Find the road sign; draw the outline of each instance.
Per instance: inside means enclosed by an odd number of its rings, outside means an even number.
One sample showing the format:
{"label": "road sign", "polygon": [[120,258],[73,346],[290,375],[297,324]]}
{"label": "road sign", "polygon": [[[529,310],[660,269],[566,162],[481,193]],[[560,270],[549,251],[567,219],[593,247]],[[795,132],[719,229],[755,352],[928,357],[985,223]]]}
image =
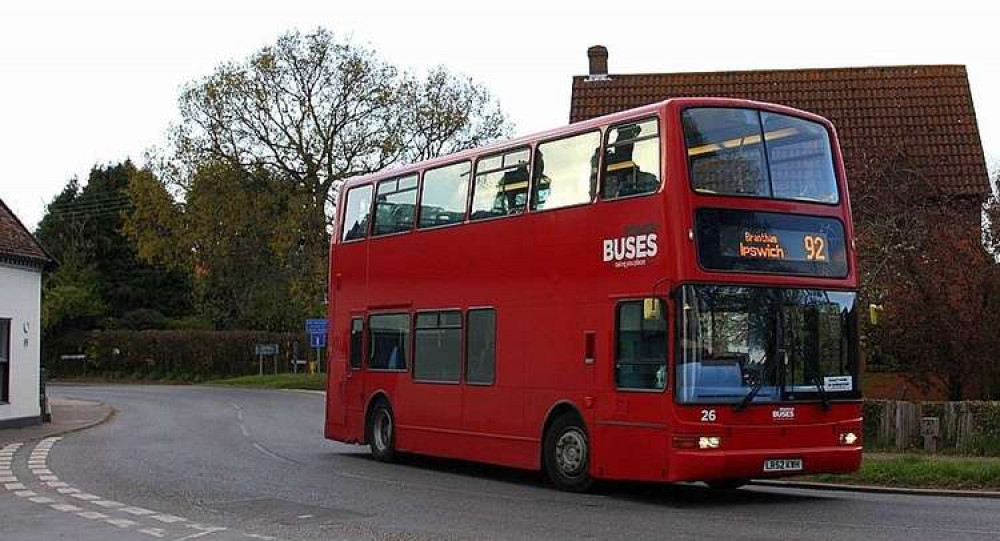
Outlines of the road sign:
{"label": "road sign", "polygon": [[327,319],[305,319],[305,329],[308,334],[326,334],[328,331]]}
{"label": "road sign", "polygon": [[279,351],[279,347],[278,344],[256,344],[255,352],[257,356],[270,355],[277,355]]}
{"label": "road sign", "polygon": [[310,347],[316,349],[326,347],[326,341],[327,335],[324,333],[320,334],[310,334]]}

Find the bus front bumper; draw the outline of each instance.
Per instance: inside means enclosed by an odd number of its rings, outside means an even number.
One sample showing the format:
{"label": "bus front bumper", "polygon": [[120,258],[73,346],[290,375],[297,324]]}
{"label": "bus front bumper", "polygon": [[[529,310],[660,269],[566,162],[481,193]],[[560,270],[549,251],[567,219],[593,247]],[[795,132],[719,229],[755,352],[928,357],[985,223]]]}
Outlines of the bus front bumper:
{"label": "bus front bumper", "polygon": [[669,481],[679,482],[688,481],[711,481],[727,479],[748,479],[771,478],[823,473],[847,473],[855,471],[860,467],[862,456],[862,446],[831,446],[825,447],[735,450],[716,449],[706,450],[674,451],[670,459],[669,470]]}

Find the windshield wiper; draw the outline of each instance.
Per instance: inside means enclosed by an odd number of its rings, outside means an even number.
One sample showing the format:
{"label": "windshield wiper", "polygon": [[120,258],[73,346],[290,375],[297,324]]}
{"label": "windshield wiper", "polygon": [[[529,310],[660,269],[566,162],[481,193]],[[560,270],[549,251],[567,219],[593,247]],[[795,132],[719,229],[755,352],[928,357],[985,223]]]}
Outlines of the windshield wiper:
{"label": "windshield wiper", "polygon": [[822,381],[823,377],[818,374],[813,374],[812,380],[815,384],[817,388],[822,404],[825,410],[829,409],[831,404],[830,399],[825,389],[825,386]]}
{"label": "windshield wiper", "polygon": [[[777,363],[769,365],[766,365],[761,378],[756,382],[754,384],[740,403],[734,406],[734,411],[742,411],[748,406],[759,392],[763,386],[765,381],[770,378],[776,367]],[[767,363],[768,360],[766,355],[761,362]]]}

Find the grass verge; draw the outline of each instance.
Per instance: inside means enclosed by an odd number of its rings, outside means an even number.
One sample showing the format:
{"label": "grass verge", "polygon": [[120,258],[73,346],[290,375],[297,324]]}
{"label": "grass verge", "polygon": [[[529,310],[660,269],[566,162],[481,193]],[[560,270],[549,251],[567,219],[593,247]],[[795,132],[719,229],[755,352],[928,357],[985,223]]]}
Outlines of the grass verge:
{"label": "grass verge", "polygon": [[277,375],[266,375],[260,376],[256,375],[207,381],[208,384],[254,388],[277,389],[292,389],[325,390],[327,374],[279,374]]}
{"label": "grass verge", "polygon": [[831,483],[938,489],[1000,490],[1000,460],[950,457],[937,457],[914,455],[895,455],[897,456],[875,457],[866,456],[860,470],[852,474],[827,474],[802,477],[802,480]]}

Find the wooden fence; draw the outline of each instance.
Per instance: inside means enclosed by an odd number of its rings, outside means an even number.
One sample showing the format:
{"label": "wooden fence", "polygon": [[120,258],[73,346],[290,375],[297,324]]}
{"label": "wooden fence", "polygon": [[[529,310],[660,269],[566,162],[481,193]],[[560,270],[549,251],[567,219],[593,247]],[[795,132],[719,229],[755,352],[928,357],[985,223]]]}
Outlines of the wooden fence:
{"label": "wooden fence", "polygon": [[872,449],[893,449],[899,451],[922,447],[921,422],[922,417],[934,417],[939,419],[939,434],[937,445],[938,450],[953,449],[960,452],[973,452],[982,446],[984,440],[1000,441],[1000,402],[927,402],[919,403],[885,400],[867,400],[864,407],[865,423],[865,446]]}

